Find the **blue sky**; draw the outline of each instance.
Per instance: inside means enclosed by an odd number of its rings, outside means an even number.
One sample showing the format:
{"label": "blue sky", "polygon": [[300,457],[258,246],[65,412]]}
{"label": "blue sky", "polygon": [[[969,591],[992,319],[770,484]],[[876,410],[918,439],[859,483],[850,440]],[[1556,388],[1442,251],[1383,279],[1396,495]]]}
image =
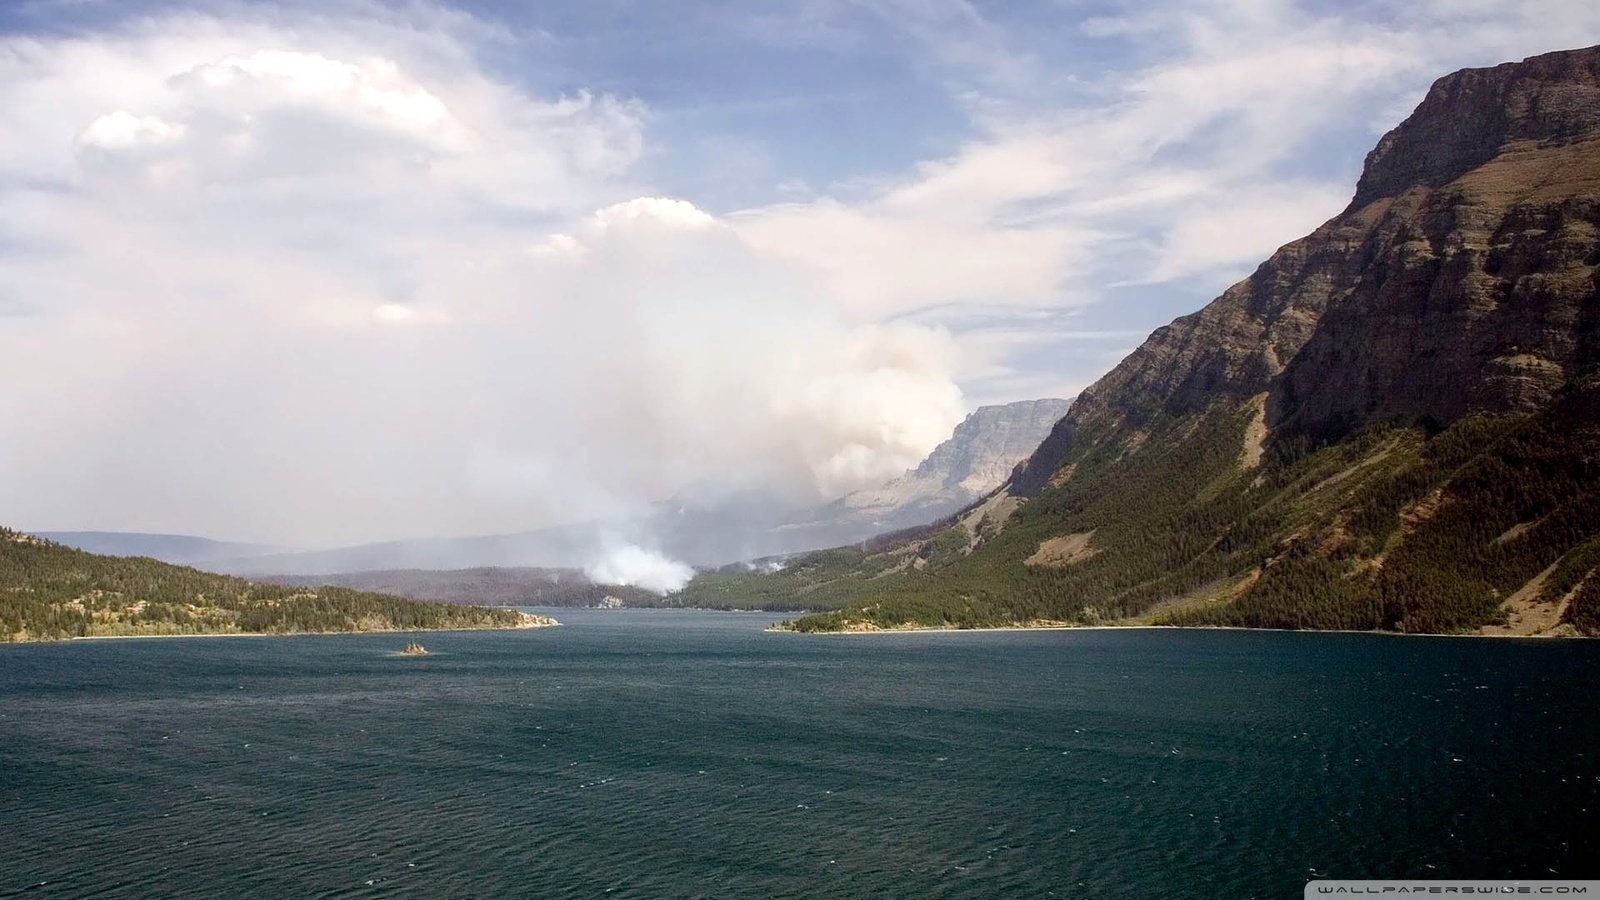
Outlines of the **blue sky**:
{"label": "blue sky", "polygon": [[482,3],[144,3],[34,0],[0,6],[0,375],[17,388],[0,399],[0,467],[0,505],[27,527],[162,530],[307,543],[516,529],[624,512],[663,497],[747,489],[803,501],[874,483],[913,464],[975,404],[1077,392],[1156,327],[1193,309],[1347,204],[1365,151],[1418,101],[1432,79],[1455,69],[1600,42],[1600,6],[1578,0],[1381,3],[864,0]]}

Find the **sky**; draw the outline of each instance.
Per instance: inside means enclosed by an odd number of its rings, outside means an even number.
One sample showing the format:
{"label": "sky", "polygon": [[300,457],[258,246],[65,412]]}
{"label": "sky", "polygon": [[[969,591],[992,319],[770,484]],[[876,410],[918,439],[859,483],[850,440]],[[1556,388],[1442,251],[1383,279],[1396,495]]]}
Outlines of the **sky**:
{"label": "sky", "polygon": [[310,547],[409,537],[495,533],[635,514],[657,501],[713,502],[739,493],[803,504],[875,484],[914,465],[977,404],[1075,394],[1170,318],[1192,311],[1348,203],[1364,154],[1445,72],[1600,42],[1600,5],[1587,0],[1426,0],[1386,3],[854,0],[492,3],[22,1],[0,9],[0,521],[15,527],[173,532]]}

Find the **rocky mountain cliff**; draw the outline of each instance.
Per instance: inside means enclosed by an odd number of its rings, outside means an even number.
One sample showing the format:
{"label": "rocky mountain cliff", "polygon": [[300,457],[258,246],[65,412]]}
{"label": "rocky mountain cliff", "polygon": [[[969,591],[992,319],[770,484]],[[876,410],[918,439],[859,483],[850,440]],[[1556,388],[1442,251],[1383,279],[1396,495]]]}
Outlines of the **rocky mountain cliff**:
{"label": "rocky mountain cliff", "polygon": [[652,536],[667,554],[697,566],[710,567],[777,558],[828,547],[863,542],[888,532],[926,525],[953,513],[1001,486],[1020,462],[1028,457],[1070,406],[1072,401],[1048,398],[981,407],[968,415],[917,467],[879,487],[856,491],[828,503],[798,510],[765,497],[735,496],[715,505],[676,502],[633,530]]}
{"label": "rocky mountain cliff", "polygon": [[852,560],[794,566],[795,588],[846,608],[802,625],[823,628],[1061,620],[1538,633],[1600,628],[1600,299],[1600,47],[1449,75],[1437,81],[1417,110],[1370,153],[1350,207],[1308,236],[1287,245],[1210,305],[1163,328],[1082,396],[998,496],[935,529]]}
{"label": "rocky mountain cliff", "polygon": [[1595,363],[1600,347],[1594,276],[1600,220],[1600,47],[1449,75],[1436,82],[1414,114],[1384,137],[1369,155],[1351,206],[1311,234],[1280,249],[1253,274],[1200,311],[1158,330],[1135,352],[1083,394],[1053,440],[1015,480],[1020,494],[1036,493],[1058,469],[1078,429],[1121,428],[1131,437],[1156,417],[1188,414],[1224,397],[1242,400],[1266,392],[1266,426],[1275,437],[1292,431],[1334,440],[1373,420],[1445,426],[1472,412],[1525,412],[1540,409],[1573,374]]}

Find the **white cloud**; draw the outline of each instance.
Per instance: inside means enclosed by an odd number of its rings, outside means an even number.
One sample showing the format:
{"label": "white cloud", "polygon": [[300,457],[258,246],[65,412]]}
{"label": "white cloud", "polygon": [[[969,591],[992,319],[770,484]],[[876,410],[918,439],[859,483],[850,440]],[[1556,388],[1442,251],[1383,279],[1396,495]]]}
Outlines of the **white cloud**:
{"label": "white cloud", "polygon": [[950,337],[930,326],[850,324],[804,274],[762,253],[711,214],[682,199],[648,196],[631,179],[644,145],[645,109],[635,100],[594,93],[542,98],[488,76],[463,47],[366,20],[228,21],[188,14],[103,35],[0,40],[0,234],[16,244],[0,261],[16,310],[0,340],[0,467],[31,476],[0,481],[0,507],[20,525],[189,531],[306,544],[513,530],[636,511],[649,502],[715,483],[808,501],[904,471],[943,437],[963,413]]}
{"label": "white cloud", "polygon": [[1282,245],[1309,232],[1330,214],[1348,202],[1349,189],[1321,183],[1300,183],[1288,181],[1257,186],[1241,186],[1231,191],[1199,194],[1180,206],[1173,225],[1163,234],[1155,251],[1155,266],[1142,279],[1148,282],[1163,282],[1221,271],[1244,274]]}
{"label": "white cloud", "polygon": [[941,304],[978,302],[1051,306],[1061,303],[1065,277],[1084,262],[1094,235],[1070,226],[1055,224],[1008,227],[982,215],[984,206],[961,212],[955,206],[922,212],[897,209],[893,203],[850,204],[826,197],[815,202],[776,205],[735,215],[730,223],[747,242],[765,254],[786,259],[813,272],[854,321],[872,321]]}
{"label": "white cloud", "polygon": [[[1108,87],[1109,98],[1095,106],[1009,106],[1006,115],[983,120],[984,135],[948,158],[925,162],[906,177],[886,180],[860,201],[827,197],[742,211],[734,224],[754,242],[811,267],[865,318],[880,317],[943,303],[1030,304],[1046,308],[1084,301],[1083,285],[1168,279],[1233,269],[1300,235],[1336,211],[1350,191],[1348,184],[1276,176],[1271,168],[1300,149],[1308,137],[1365,101],[1374,86],[1416,67],[1407,36],[1374,36],[1319,22],[1256,46],[1207,44]],[[1150,247],[1141,272],[1105,272],[1105,249],[1131,239]],[[1210,38],[1218,29],[1202,20],[1167,18],[1160,27],[1196,30]]]}
{"label": "white cloud", "polygon": [[[1383,21],[1318,14],[1290,0],[1221,0],[1198,4],[1132,7],[1128,13],[1085,20],[1079,33],[1121,45],[1125,62],[1086,82],[1015,48],[1025,36],[1004,34],[966,3],[895,4],[907,34],[949,65],[977,134],[954,153],[869,182],[851,181],[804,202],[780,202],[740,211],[731,222],[751,243],[811,270],[860,320],[988,304],[1001,316],[1017,305],[1056,309],[1102,302],[1120,285],[1195,281],[1217,292],[1275,250],[1337,213],[1350,197],[1362,153],[1417,102],[1429,81],[1448,71],[1600,39],[1600,10],[1576,0],[1408,8]],[[1084,372],[1105,363],[1063,349],[1062,366]],[[968,21],[971,27],[944,30],[926,27],[930,21]],[[1147,328],[1156,324],[1131,310],[1121,319]],[[984,377],[986,361],[963,371],[964,379]],[[1344,157],[1328,156],[1328,137]],[[1025,82],[995,73],[1028,73]]]}
{"label": "white cloud", "polygon": [[709,227],[715,224],[714,218],[685,200],[656,197],[640,197],[612,205],[596,211],[591,218],[592,226],[602,230],[657,225],[669,228],[696,229]]}
{"label": "white cloud", "polygon": [[78,138],[79,144],[109,150],[116,150],[135,147],[144,144],[160,144],[179,139],[182,135],[182,128],[152,116],[137,116],[125,110],[119,110],[96,118]]}

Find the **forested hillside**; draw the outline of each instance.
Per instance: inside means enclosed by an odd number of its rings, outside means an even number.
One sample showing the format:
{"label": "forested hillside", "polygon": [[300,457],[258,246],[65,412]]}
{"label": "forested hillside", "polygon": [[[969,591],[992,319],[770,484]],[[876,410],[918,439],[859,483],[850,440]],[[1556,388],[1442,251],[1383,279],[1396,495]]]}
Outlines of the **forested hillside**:
{"label": "forested hillside", "polygon": [[275,584],[305,587],[332,585],[363,591],[372,591],[420,600],[494,606],[595,607],[618,602],[627,606],[657,606],[658,595],[637,587],[594,584],[581,570],[520,567],[481,567],[470,569],[425,570],[421,569],[380,570],[319,576],[261,576],[259,580]]}
{"label": "forested hillside", "polygon": [[[1421,429],[1378,425],[1334,446],[1283,447],[1254,467],[1240,464],[1249,417],[1224,406],[1176,426],[1188,434],[1165,450],[1126,461],[1086,448],[1073,456],[1074,475],[1020,508],[1002,530],[956,522],[929,538],[854,558],[854,565],[815,587],[802,585],[792,593],[811,607],[846,607],[798,622],[802,630],[920,626],[972,627],[1035,622],[1184,624],[1455,633],[1496,625],[1530,624],[1529,632],[1600,631],[1600,415],[1600,383],[1591,382],[1542,416],[1471,417],[1434,436]],[[971,540],[975,550],[941,559],[937,547]],[[804,558],[793,563],[794,572],[818,571],[822,560]],[[878,574],[906,559],[914,563],[897,574]],[[709,591],[715,582],[702,579],[693,590]],[[755,581],[773,591],[775,578]]]}

